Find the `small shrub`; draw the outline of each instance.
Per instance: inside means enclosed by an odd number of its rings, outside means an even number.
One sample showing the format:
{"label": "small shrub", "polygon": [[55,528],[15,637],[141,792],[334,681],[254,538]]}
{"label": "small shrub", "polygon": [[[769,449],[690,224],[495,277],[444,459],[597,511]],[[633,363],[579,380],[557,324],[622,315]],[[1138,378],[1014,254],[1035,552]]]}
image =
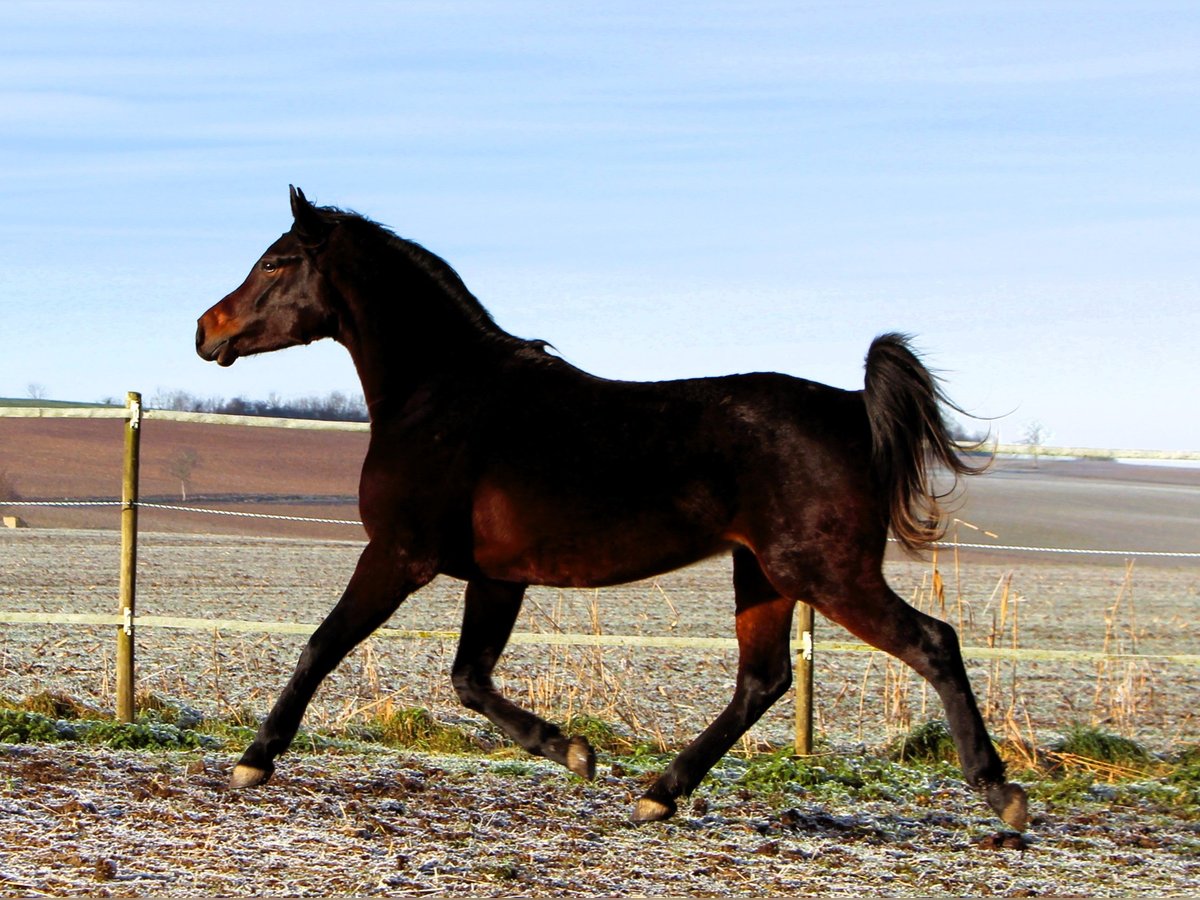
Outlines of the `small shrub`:
{"label": "small shrub", "polygon": [[750,759],[737,782],[740,786],[756,792],[771,793],[779,793],[792,790],[800,786],[811,785],[818,771],[823,772],[823,767],[812,765],[808,758],[798,757],[789,749],[784,749],[771,753],[761,754]]}
{"label": "small shrub", "polygon": [[1187,801],[1193,805],[1200,806],[1200,744],[1177,755],[1173,761],[1175,768],[1167,778],[1167,782],[1175,786],[1186,793]]}
{"label": "small shrub", "polygon": [[1180,777],[1193,779],[1200,782],[1200,745],[1196,745],[1178,753],[1173,757],[1172,762],[1176,767],[1176,772]]}
{"label": "small shrub", "polygon": [[1137,767],[1150,761],[1150,757],[1142,747],[1133,740],[1091,726],[1075,725],[1070,728],[1064,737],[1051,748],[1056,752],[1114,765]]}
{"label": "small shrub", "polygon": [[631,740],[618,734],[614,726],[597,717],[585,714],[578,714],[571,717],[565,724],[562,731],[569,736],[577,736],[585,738],[594,750],[602,752],[621,753],[630,751],[634,746]]}
{"label": "small shrub", "polygon": [[104,718],[106,714],[100,709],[63,693],[48,691],[44,691],[26,698],[20,705],[21,709],[56,719],[64,719],[71,720]]}
{"label": "small shrub", "polygon": [[902,762],[921,762],[928,763],[943,762],[956,763],[958,758],[953,739],[946,725],[940,720],[934,720],[916,726],[905,735],[895,741],[890,750],[890,757]]}
{"label": "small shrub", "polygon": [[391,745],[434,752],[453,753],[466,753],[479,750],[479,745],[462,729],[440,723],[425,708],[410,707],[398,709],[387,709],[367,724],[368,731],[382,742]]}

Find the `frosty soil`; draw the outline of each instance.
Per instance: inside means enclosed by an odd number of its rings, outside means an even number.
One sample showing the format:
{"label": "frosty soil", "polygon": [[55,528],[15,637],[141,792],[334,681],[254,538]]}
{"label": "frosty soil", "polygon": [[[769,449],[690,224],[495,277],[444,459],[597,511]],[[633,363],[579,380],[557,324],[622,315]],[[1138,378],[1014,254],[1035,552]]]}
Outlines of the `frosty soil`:
{"label": "frosty soil", "polygon": [[994,819],[949,812],[981,806],[953,779],[930,778],[929,790],[904,802],[792,798],[795,805],[781,808],[760,797],[704,791],[672,823],[635,827],[626,818],[638,781],[602,770],[595,783],[585,783],[549,765],[456,759],[382,751],[361,755],[292,755],[270,786],[236,793],[225,789],[229,761],[196,754],[144,754],[19,746],[0,753],[0,776],[7,785],[0,807],[10,825],[0,872],[0,889],[9,894],[168,895],[316,894],[589,895],[863,895],[997,894],[1015,896],[1194,893],[1200,886],[1200,834],[1192,823],[1150,821],[1139,811],[1091,801],[1039,815],[1024,852],[1009,850],[989,835]]}

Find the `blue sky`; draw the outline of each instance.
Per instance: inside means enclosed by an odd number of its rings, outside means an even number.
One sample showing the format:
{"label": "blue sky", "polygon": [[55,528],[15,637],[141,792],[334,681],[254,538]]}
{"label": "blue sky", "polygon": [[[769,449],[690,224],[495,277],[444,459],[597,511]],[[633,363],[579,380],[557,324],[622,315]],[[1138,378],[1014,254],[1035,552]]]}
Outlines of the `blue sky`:
{"label": "blue sky", "polygon": [[861,386],[861,359],[872,336],[886,330],[910,331],[963,407],[993,417],[1001,440],[1015,440],[1036,420],[1058,445],[1200,449],[1194,342],[1200,327],[1200,15],[1193,2],[614,3],[470,2],[214,3],[0,2],[0,396],[26,397],[32,383],[54,398],[83,400],[181,389],[204,396],[300,396],[358,389],[348,356],[329,342],[239,362],[227,371],[199,361],[191,347],[196,316],[239,283],[260,251],[288,226],[287,184],[299,184],[314,201],[357,209],[444,256],[508,331],[549,340],[574,363],[602,375],[638,380],[775,369],[851,388]]}

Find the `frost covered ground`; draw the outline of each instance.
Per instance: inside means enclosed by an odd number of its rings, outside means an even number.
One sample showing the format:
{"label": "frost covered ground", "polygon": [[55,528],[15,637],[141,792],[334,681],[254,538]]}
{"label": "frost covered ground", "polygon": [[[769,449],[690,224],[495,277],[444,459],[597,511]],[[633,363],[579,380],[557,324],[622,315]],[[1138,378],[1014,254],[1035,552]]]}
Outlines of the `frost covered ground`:
{"label": "frost covered ground", "polygon": [[1098,799],[1040,812],[1024,843],[992,835],[997,824],[959,784],[935,778],[915,802],[792,799],[786,806],[732,792],[702,792],[670,823],[633,827],[626,818],[639,781],[602,769],[596,783],[584,783],[546,765],[381,752],[364,755],[292,755],[268,787],[233,793],[224,788],[229,761],[196,754],[153,754],[24,746],[0,750],[0,810],[6,825],[0,859],[0,891],[7,895],[261,895],[786,896],[940,895],[1061,896],[1193,895],[1200,891],[1200,834],[1195,823],[1172,821]]}

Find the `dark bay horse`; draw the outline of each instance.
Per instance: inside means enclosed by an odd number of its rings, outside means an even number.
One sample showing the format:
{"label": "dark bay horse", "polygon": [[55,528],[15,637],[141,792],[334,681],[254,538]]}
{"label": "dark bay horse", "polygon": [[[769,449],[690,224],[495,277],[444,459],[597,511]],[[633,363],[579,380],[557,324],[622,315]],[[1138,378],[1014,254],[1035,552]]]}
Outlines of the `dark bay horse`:
{"label": "dark bay horse", "polygon": [[384,623],[406,597],[442,573],[465,581],[465,611],[451,680],[465,706],[484,715],[517,743],[588,778],[595,776],[592,747],[503,697],[491,680],[529,584],[589,588],[650,577],[719,553],[731,552],[739,659],[734,697],[713,723],[676,757],[635,806],[634,821],[666,819],[718,760],[789,687],[791,621],[796,601],[806,602],[862,639],[906,662],[933,685],[943,702],[965,776],[1004,821],[1020,830],[1027,821],[1025,790],[1007,781],[968,682],[954,628],[913,609],[887,586],[881,569],[888,532],[914,553],[941,535],[939,496],[931,484],[935,466],[958,476],[977,471],[958,456],[943,421],[941,388],[899,334],[877,337],[866,356],[864,391],[845,391],[776,373],[651,383],[627,383],[596,378],[499,327],[444,260],[361,216],[312,204],[292,188],[293,226],[266,250],[242,285],[206,312],[198,322],[197,353],[226,367],[242,357],[332,337],[347,348],[358,370],[370,412],[371,436],[360,483],[360,509],[369,539],[345,592],[308,641],[291,678],[231,775],[235,788],[263,784],[292,740],[316,688],[352,648]]}

